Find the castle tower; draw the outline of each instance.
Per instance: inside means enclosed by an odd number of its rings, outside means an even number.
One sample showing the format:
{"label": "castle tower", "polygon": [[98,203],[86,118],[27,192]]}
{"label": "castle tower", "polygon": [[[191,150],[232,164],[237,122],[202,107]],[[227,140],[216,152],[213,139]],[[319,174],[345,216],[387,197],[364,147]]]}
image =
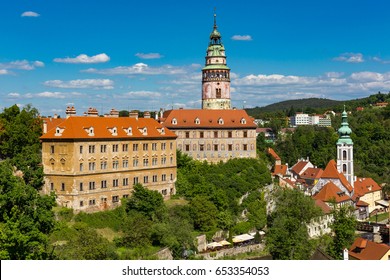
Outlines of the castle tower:
{"label": "castle tower", "polygon": [[344,174],[346,178],[353,187],[354,185],[355,177],[354,177],[353,154],[353,142],[350,136],[352,132],[348,124],[347,117],[347,113],[344,108],[342,115],[342,121],[341,126],[338,131],[339,137],[337,144],[337,168],[339,172]]}
{"label": "castle tower", "polygon": [[221,35],[217,29],[216,18],[216,14],[214,14],[214,25],[213,30],[210,35],[210,41],[207,49],[205,66],[202,70],[202,109],[231,109],[230,90],[230,70],[226,64],[226,60],[225,49],[222,43]]}

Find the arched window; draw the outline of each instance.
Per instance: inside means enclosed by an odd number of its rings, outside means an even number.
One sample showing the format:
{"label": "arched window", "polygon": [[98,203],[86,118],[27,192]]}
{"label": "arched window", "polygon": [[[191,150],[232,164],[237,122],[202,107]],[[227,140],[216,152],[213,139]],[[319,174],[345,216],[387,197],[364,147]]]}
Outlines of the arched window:
{"label": "arched window", "polygon": [[347,151],[344,150],[343,153],[343,160],[346,160],[347,158]]}
{"label": "arched window", "polygon": [[218,89],[217,87],[216,92],[216,98],[221,98],[221,89]]}
{"label": "arched window", "polygon": [[343,164],[343,173],[346,173],[347,171],[347,165],[345,164]]}

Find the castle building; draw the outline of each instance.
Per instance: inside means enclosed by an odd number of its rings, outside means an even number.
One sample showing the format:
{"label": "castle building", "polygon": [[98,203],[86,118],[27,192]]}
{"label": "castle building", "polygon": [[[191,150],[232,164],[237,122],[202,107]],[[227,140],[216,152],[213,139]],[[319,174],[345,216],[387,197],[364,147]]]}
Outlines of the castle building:
{"label": "castle building", "polygon": [[72,110],[67,111],[68,115],[67,119],[44,119],[44,133],[40,139],[42,143],[42,161],[44,169],[44,182],[43,193],[55,192],[58,204],[79,211],[93,212],[113,208],[121,204],[121,198],[130,196],[135,184],[140,183],[149,189],[158,191],[166,198],[175,193],[176,169],[176,135],[151,118],[125,117],[118,118],[115,110],[111,117],[102,117],[96,116],[96,110],[90,109],[86,116],[75,116]]}
{"label": "castle building", "polygon": [[206,55],[206,64],[202,71],[202,109],[176,109],[165,111],[160,119],[161,124],[177,134],[177,148],[195,159],[211,162],[215,162],[226,161],[232,158],[256,158],[256,130],[257,126],[252,118],[243,110],[231,109],[230,88],[230,70],[226,64],[226,60],[225,49],[221,40],[221,35],[217,29],[216,20],[216,15],[214,15],[214,25]]}

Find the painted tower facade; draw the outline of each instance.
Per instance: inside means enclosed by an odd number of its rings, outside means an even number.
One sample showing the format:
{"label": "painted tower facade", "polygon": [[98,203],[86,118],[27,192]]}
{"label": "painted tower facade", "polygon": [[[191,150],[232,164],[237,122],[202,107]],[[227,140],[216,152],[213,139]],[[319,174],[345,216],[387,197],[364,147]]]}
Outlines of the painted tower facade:
{"label": "painted tower facade", "polygon": [[227,66],[226,60],[225,49],[222,43],[221,35],[217,29],[216,18],[216,14],[214,14],[214,25],[213,30],[210,35],[210,41],[207,49],[205,66],[202,70],[202,109],[231,109],[230,88],[230,70]]}
{"label": "painted tower facade", "polygon": [[349,183],[354,186],[355,177],[354,176],[353,153],[353,142],[350,136],[352,132],[349,126],[347,118],[347,113],[344,108],[342,115],[342,121],[341,126],[338,131],[339,137],[337,144],[337,168],[339,172],[344,174]]}

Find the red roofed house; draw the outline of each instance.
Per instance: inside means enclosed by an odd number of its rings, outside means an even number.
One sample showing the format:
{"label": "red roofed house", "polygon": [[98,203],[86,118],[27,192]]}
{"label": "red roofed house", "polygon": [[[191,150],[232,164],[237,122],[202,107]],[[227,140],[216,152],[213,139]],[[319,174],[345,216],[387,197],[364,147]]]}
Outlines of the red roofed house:
{"label": "red roofed house", "polygon": [[320,236],[324,234],[328,234],[332,231],[330,226],[334,220],[331,211],[331,207],[321,200],[315,198],[315,202],[316,206],[320,207],[322,211],[323,215],[317,218],[312,220],[310,224],[308,224],[308,233],[311,238],[312,238]]}
{"label": "red roofed house", "polygon": [[[175,193],[176,169],[176,135],[151,118],[125,117],[97,117],[95,110],[90,110],[88,116],[75,116],[71,114],[68,118],[59,120],[41,136],[42,148],[42,161],[44,169],[44,193],[56,192],[58,204],[80,211],[97,211],[115,207],[120,204],[120,198],[130,196],[135,184],[140,183],[149,189],[157,190],[166,198]],[[45,120],[48,125],[51,120]]]}
{"label": "red roofed house", "polygon": [[290,171],[295,179],[297,179],[309,168],[314,168],[314,165],[308,160],[310,159],[300,159],[296,164],[291,167]]}
{"label": "red roofed house", "polygon": [[382,188],[371,178],[357,178],[357,179],[354,184],[355,194],[358,196],[360,200],[365,202],[368,203],[370,213],[376,207],[376,203],[374,202],[381,200],[382,196]]}
{"label": "red roofed house", "polygon": [[323,170],[319,168],[307,168],[300,176],[301,179],[304,179],[306,184],[310,186],[314,186],[322,176]]}
{"label": "red roofed house", "polygon": [[363,238],[359,236],[354,242],[350,248],[348,252],[350,260],[390,260],[390,247],[386,244],[379,244]]}

